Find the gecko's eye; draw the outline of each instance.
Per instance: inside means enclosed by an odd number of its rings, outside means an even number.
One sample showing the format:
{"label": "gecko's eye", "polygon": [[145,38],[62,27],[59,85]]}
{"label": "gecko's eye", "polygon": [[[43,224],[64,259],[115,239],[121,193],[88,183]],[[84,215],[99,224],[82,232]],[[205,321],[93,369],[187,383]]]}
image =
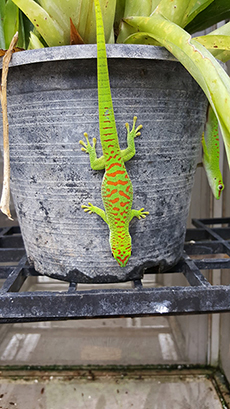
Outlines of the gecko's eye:
{"label": "gecko's eye", "polygon": [[223,189],[223,185],[219,184],[221,185],[218,185],[218,189],[221,190]]}

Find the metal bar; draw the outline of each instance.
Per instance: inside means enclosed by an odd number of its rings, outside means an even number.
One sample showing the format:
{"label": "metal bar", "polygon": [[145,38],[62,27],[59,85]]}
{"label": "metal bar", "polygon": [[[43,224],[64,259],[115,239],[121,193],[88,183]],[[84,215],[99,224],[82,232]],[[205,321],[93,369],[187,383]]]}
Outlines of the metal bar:
{"label": "metal bar", "polygon": [[192,255],[199,255],[206,254],[204,255],[212,254],[216,254],[225,253],[225,249],[223,243],[224,242],[214,241],[201,241],[203,242],[199,242],[185,243],[184,248],[187,254]]}
{"label": "metal bar", "polygon": [[143,288],[142,281],[140,280],[133,280],[132,282],[132,286],[134,289],[138,289]]}
{"label": "metal bar", "polygon": [[192,259],[184,253],[185,269],[183,273],[187,280],[191,286],[200,286],[207,287],[211,286],[211,285],[202,274]]}
{"label": "metal bar", "polygon": [[27,261],[27,257],[28,256],[24,255],[18,264],[9,275],[3,284],[2,288],[0,290],[0,294],[3,294],[9,292],[15,292],[19,291],[24,282],[27,277],[24,275],[23,277],[23,268],[25,265]]}
{"label": "metal bar", "polygon": [[1,280],[6,279],[15,267],[15,265],[10,265],[8,266],[0,266],[0,278]]}
{"label": "metal bar", "polygon": [[1,249],[10,248],[24,248],[24,246],[21,234],[17,234],[13,235],[7,235],[1,236],[0,234],[0,247]]}
{"label": "metal bar", "polygon": [[10,293],[0,294],[0,323],[13,322],[28,322],[49,320],[78,319],[115,317],[150,316],[180,314],[223,312],[229,311],[230,307],[230,286],[214,286],[206,287],[198,286],[196,287],[170,287],[138,289],[134,291],[133,289],[78,291],[74,294],[55,292],[18,293],[20,294]]}
{"label": "metal bar", "polygon": [[[199,228],[199,227],[203,228],[208,232],[210,236],[219,241],[222,242],[226,250],[225,250],[228,255],[230,255],[230,244],[227,242],[220,236],[216,233],[210,228],[205,225],[202,221],[197,219],[193,219],[192,222],[195,226]],[[212,218],[210,222],[211,224],[212,222]],[[217,221],[218,219],[213,219]],[[220,221],[218,222],[221,223]]]}
{"label": "metal bar", "polygon": [[211,269],[215,270],[216,269],[230,269],[230,259],[228,258],[224,259],[214,258],[207,259],[209,258],[204,258],[206,259],[199,260],[195,260],[195,264],[197,265],[198,269],[202,270]]}
{"label": "metal bar", "polygon": [[[188,229],[187,228],[185,241],[188,242],[191,240],[206,240],[209,235],[206,230],[201,228],[197,229],[191,228],[192,229]],[[223,238],[221,239],[229,240],[230,238],[230,227],[220,228],[215,228],[215,227],[211,229],[217,234]]]}
{"label": "metal bar", "polygon": [[219,217],[221,218],[217,217],[219,218],[211,218],[195,219],[192,220],[199,220],[201,223],[206,224],[229,224],[230,226],[230,217],[225,217],[223,218]]}
{"label": "metal bar", "polygon": [[77,288],[77,283],[73,282],[70,282],[68,290],[68,293],[75,293]]}
{"label": "metal bar", "polygon": [[1,228],[0,231],[0,237],[2,237],[6,234],[9,233],[10,229],[11,231],[11,227],[3,227],[5,228]]}
{"label": "metal bar", "polygon": [[[215,219],[195,220],[198,230],[192,228],[195,237],[204,241],[185,244],[186,253],[175,267],[171,269],[169,273],[175,272],[184,274],[190,286],[178,287],[147,288],[142,286],[141,280],[132,281],[133,288],[127,289],[116,289],[76,291],[77,284],[73,282],[69,284],[68,292],[51,292],[45,291],[16,293],[21,287],[27,276],[37,276],[41,274],[26,265],[26,255],[22,258],[17,266],[0,266],[0,278],[7,278],[0,292],[0,323],[12,322],[27,322],[49,320],[78,319],[100,317],[125,317],[183,314],[208,313],[230,311],[230,286],[216,285],[212,286],[202,274],[200,270],[230,268],[230,258],[217,259],[204,257],[203,259],[192,259],[186,254],[229,254],[230,243],[225,241],[221,236],[222,229],[211,229],[204,224],[211,224],[230,223],[230,219]],[[22,251],[21,243],[17,228],[0,229],[0,256],[5,253],[8,258],[11,253],[15,255]],[[225,238],[230,239],[230,229],[223,228]],[[208,236],[215,240],[207,240]]]}
{"label": "metal bar", "polygon": [[0,248],[0,263],[7,262],[19,261],[24,254],[25,254],[25,249],[23,248],[17,248],[19,249],[13,248],[7,248],[2,249]]}

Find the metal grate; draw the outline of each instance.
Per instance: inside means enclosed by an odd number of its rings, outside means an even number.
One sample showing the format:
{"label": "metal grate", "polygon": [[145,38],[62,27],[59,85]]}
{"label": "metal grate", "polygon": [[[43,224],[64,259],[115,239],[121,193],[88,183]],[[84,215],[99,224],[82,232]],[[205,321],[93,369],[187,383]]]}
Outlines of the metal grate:
{"label": "metal grate", "polygon": [[[19,227],[4,228],[0,229],[0,279],[4,280],[0,292],[0,323],[28,322],[37,321],[75,319],[107,317],[142,316],[223,312],[230,311],[230,286],[222,285],[212,285],[200,271],[210,269],[230,269],[230,218],[223,219],[204,219],[200,220],[194,219],[193,223],[196,228],[187,230],[184,254],[180,262],[168,272],[183,274],[188,282],[188,286],[182,286],[151,288],[144,286],[141,280],[133,281],[132,288],[112,288],[108,283],[105,289],[98,289],[94,284],[94,289],[84,290],[77,290],[77,283],[71,282],[67,291],[60,292],[46,291],[20,291],[23,284],[29,277],[37,277],[41,275],[28,265],[24,247]],[[154,271],[148,270],[145,275],[153,273]]]}

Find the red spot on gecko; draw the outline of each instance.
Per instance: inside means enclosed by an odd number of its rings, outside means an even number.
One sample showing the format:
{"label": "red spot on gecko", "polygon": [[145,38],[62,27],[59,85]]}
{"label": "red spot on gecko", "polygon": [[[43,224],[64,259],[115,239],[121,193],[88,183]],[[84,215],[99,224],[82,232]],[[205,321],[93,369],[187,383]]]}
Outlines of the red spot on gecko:
{"label": "red spot on gecko", "polygon": [[[124,209],[124,211],[120,213],[122,217],[124,214],[128,214],[127,213]],[[126,217],[125,216],[125,218],[126,218]]]}
{"label": "red spot on gecko", "polygon": [[130,196],[126,195],[123,191],[119,191],[120,196],[122,196],[130,200]]}
{"label": "red spot on gecko", "polygon": [[129,190],[131,187],[131,185],[129,185],[128,187],[127,185],[126,192],[129,192]]}
{"label": "red spot on gecko", "polygon": [[121,167],[122,165],[118,163],[114,163],[110,165],[107,170],[108,172],[112,167],[116,166]]}
{"label": "red spot on gecko", "polygon": [[130,202],[120,202],[120,206],[124,207],[125,206]]}
{"label": "red spot on gecko", "polygon": [[117,257],[117,260],[118,258],[123,265],[124,263],[127,259],[129,256],[128,254],[127,256],[126,256],[122,259],[121,257]]}
{"label": "red spot on gecko", "polygon": [[118,202],[119,200],[119,198],[116,198],[114,199],[108,201],[114,204]]}
{"label": "red spot on gecko", "polygon": [[118,170],[112,173],[107,173],[107,176],[110,177],[114,177],[118,175],[118,174],[122,174],[121,175],[125,173],[125,170],[121,171],[123,170]]}
{"label": "red spot on gecko", "polygon": [[113,210],[115,211],[119,211],[120,209],[116,207],[114,207]]}
{"label": "red spot on gecko", "polygon": [[109,181],[107,182],[109,186],[110,185],[116,186],[120,184],[121,185],[125,185],[129,182],[125,181],[119,180],[115,182]]}
{"label": "red spot on gecko", "polygon": [[[117,189],[113,189],[110,194],[106,195],[106,197],[110,197],[117,192]],[[107,188],[107,190],[108,190],[108,189]],[[118,200],[119,200],[119,199],[118,198]],[[119,210],[119,209],[118,208],[118,210]]]}

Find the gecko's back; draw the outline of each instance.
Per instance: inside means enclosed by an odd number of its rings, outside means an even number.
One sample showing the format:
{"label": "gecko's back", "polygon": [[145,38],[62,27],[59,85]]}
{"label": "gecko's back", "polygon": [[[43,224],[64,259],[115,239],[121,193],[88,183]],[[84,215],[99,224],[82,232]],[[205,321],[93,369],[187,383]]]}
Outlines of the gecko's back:
{"label": "gecko's back", "polygon": [[132,209],[133,193],[133,188],[124,163],[135,155],[135,147],[134,138],[140,134],[141,124],[135,129],[136,117],[134,117],[132,131],[128,130],[130,125],[126,124],[127,132],[127,139],[128,147],[122,151],[120,149],[116,127],[110,86],[103,23],[99,0],[94,0],[95,4],[97,35],[97,66],[98,88],[99,122],[100,136],[103,156],[98,158],[95,150],[96,142],[94,137],[92,147],[89,142],[88,135],[85,133],[87,143],[80,141],[83,151],[89,153],[91,167],[96,170],[105,168],[105,172],[102,183],[101,192],[105,211],[91,204],[82,206],[85,212],[96,213],[108,224],[110,232],[110,246],[113,256],[122,268],[126,265],[131,255],[131,237],[129,233],[129,224],[133,217],[145,218],[148,212],[144,212],[144,209],[136,210]]}
{"label": "gecko's back", "polygon": [[[99,3],[99,0],[95,0],[95,4],[97,27],[97,65],[98,87],[99,123],[100,135],[103,153],[105,160],[105,172],[102,184],[102,196],[103,202],[108,219],[108,223],[110,228],[111,244],[112,251],[116,251],[119,246],[119,253],[117,256],[120,260],[122,264],[128,259],[131,253],[131,239],[128,231],[132,205],[133,195],[133,189],[132,184],[125,167],[124,161],[121,154],[116,127],[110,85],[106,51],[104,31],[102,16]],[[120,259],[124,254],[124,260]]]}

